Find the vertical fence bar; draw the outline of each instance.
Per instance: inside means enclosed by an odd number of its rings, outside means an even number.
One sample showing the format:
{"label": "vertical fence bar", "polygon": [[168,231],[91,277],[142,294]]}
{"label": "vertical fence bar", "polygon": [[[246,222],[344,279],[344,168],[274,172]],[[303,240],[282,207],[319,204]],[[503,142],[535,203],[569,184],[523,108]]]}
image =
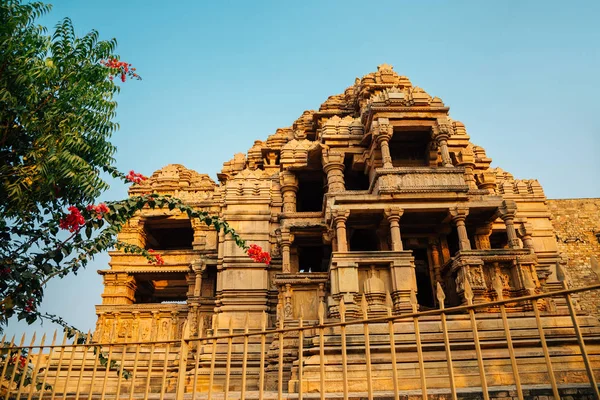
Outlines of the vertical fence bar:
{"label": "vertical fence bar", "polygon": [[198,337],[196,343],[195,350],[196,348],[195,356],[194,373],[192,391],[191,399],[194,400],[196,399],[197,387],[197,380],[199,369],[199,365],[201,349],[202,341],[202,334],[204,327],[204,320],[203,317],[200,321],[200,325],[198,328]]}
{"label": "vertical fence bar", "polygon": [[136,349],[134,357],[134,363],[132,372],[131,377],[131,383],[130,387],[129,400],[133,400],[133,396],[135,389],[135,382],[137,374],[137,370],[139,359],[139,355],[141,346],[139,343],[140,342],[141,338],[141,328],[139,323],[138,321],[138,325],[136,341],[138,342],[137,346],[136,344]]}
{"label": "vertical fence bar", "polygon": [[551,360],[544,332],[539,310],[538,307],[537,300],[531,300],[532,305],[536,321],[538,331],[540,336],[540,340],[542,347],[548,371],[548,373],[553,393],[555,399],[559,399],[560,395],[557,386],[557,384],[553,369]]}
{"label": "vertical fence bar", "polygon": [[[474,309],[470,308],[469,311],[470,320],[472,328],[476,354],[480,377],[480,379],[484,400],[489,400],[489,395],[487,381],[484,366],[482,353],[475,314]],[[468,278],[464,278],[464,296],[467,301],[467,305],[473,305],[473,299],[474,295],[470,284]]]}
{"label": "vertical fence bar", "polygon": [[[6,338],[6,334],[4,334],[0,343],[0,349],[2,349],[6,348],[5,343]],[[3,375],[1,376],[0,377],[0,385],[1,385],[4,379]],[[6,364],[6,363],[8,360],[8,356],[6,359],[7,360],[3,365]],[[3,366],[2,365],[2,370],[3,368]]]}
{"label": "vertical fence bar", "polygon": [[[112,354],[114,346],[113,340],[115,336],[111,336],[111,343],[109,343],[108,355],[106,359],[106,367],[104,371],[104,377],[101,394],[101,400],[105,399],[108,377],[110,371],[112,358]],[[99,348],[99,352],[103,351]],[[103,357],[103,355],[100,356]]]}
{"label": "vertical fence bar", "polygon": [[[279,345],[278,362],[279,362],[278,369],[278,399],[282,399],[283,387],[283,368],[284,334],[280,331],[278,334]],[[285,317],[283,307],[279,303],[278,307],[280,311],[279,313],[279,328],[280,330],[284,329],[284,319]]]}
{"label": "vertical fence bar", "polygon": [[444,302],[445,298],[445,295],[441,286],[439,282],[437,284],[437,297],[439,304],[441,312],[442,311],[440,315],[446,354],[451,393],[452,399],[457,400],[457,396],[455,380],[452,360],[451,355],[451,351],[449,339],[449,335],[447,326],[446,315],[444,311],[445,306]]}
{"label": "vertical fence bar", "polygon": [[248,355],[248,346],[249,338],[248,334],[249,332],[249,313],[247,312],[245,317],[244,328],[244,333],[245,333],[243,345],[243,350],[242,371],[241,396],[241,400],[245,400],[246,386],[247,361]]}
{"label": "vertical fence bar", "polygon": [[318,308],[319,328],[319,354],[320,360],[319,365],[320,395],[320,399],[323,400],[325,399],[325,362],[324,339],[324,331],[323,324],[324,326],[325,304],[321,301]]}
{"label": "vertical fence bar", "polygon": [[[36,382],[38,378],[38,373],[40,366],[43,351],[46,338],[45,332],[42,337],[40,342],[39,349],[32,374],[32,377],[29,392],[27,399],[31,400],[34,392],[36,388]],[[43,391],[43,388],[40,389]]]}
{"label": "vertical fence bar", "polygon": [[118,375],[117,380],[115,399],[118,399],[120,396],[122,381],[124,373],[125,358],[126,356],[128,335],[126,333],[124,340],[122,344],[122,349],[121,354],[120,363],[117,374]]}
{"label": "vertical fence bar", "polygon": [[[233,339],[231,336],[227,339],[227,348],[225,380],[224,395],[224,399],[227,400],[228,398],[230,382],[231,369],[232,347]],[[230,318],[229,321],[229,330],[228,328],[229,336],[233,334],[233,318]]]}
{"label": "vertical fence bar", "polygon": [[[5,381],[5,377],[8,365],[10,361],[10,353],[7,353],[7,356],[5,360],[4,364],[2,368],[2,373],[0,376],[0,385]],[[11,349],[14,345],[15,336],[14,334],[9,344],[8,349]],[[4,346],[5,341],[4,343],[5,338],[3,338],[2,346],[3,345]],[[10,386],[10,383],[6,384]]]}
{"label": "vertical fence bar", "polygon": [[164,400],[164,396],[166,391],[166,383],[169,358],[171,344],[169,341],[166,345],[164,359],[162,377],[160,396],[160,400]]}
{"label": "vertical fence bar", "polygon": [[[427,400],[427,388],[425,367],[423,353],[422,344],[420,334],[420,328],[418,318],[417,316],[413,316],[413,323],[415,332],[418,360],[420,372],[421,386],[422,397]],[[415,290],[411,290],[410,297],[412,312],[415,313],[418,311],[418,304]]]}
{"label": "vertical fence bar", "polygon": [[361,299],[361,309],[364,322],[363,325],[363,329],[365,349],[366,366],[367,382],[367,391],[369,400],[373,400],[373,389],[372,380],[371,361],[370,340],[370,336],[368,318],[368,307],[366,297],[363,292]]}
{"label": "vertical fence bar", "polygon": [[[187,372],[187,364],[189,351],[191,344],[189,337],[188,323],[186,321],[183,326],[180,343],[178,368],[177,375],[176,398],[178,400],[183,400],[184,395],[185,391],[185,379]],[[186,340],[186,336],[188,337]]]}
{"label": "vertical fence bar", "polygon": [[[595,395],[596,399],[600,399],[600,393],[586,348],[582,333],[577,320],[576,312],[573,305],[573,301],[571,295],[568,293],[564,295],[566,300],[569,312],[573,325],[573,326],[579,346],[590,384]],[[566,279],[566,275],[559,263],[557,266],[557,277],[562,282],[562,286],[565,290],[569,289]],[[592,271],[600,278],[600,272],[595,258],[591,258]]]}
{"label": "vertical fence bar", "polygon": [[[18,384],[18,389],[16,397],[16,400],[19,400],[21,396],[22,390],[24,386],[26,374],[26,371],[28,367],[31,353],[35,344],[36,337],[36,333],[34,331],[30,345],[27,352],[27,356],[25,356],[25,361],[24,365],[22,369],[22,373],[21,378]],[[15,365],[16,370],[20,364],[20,357],[17,357]]]}
{"label": "vertical fence bar", "polygon": [[42,381],[42,385],[41,383],[42,388],[39,396],[39,400],[43,398],[45,391],[46,383],[49,372],[50,361],[53,353],[54,351],[57,335],[57,330],[54,331],[54,332],[52,341],[49,350],[48,359],[47,357],[46,367]]}
{"label": "vertical fence bar", "polygon": [[[14,363],[15,365],[12,372],[10,379],[8,381],[8,385],[5,400],[9,400],[11,390],[11,386],[14,382],[16,374],[18,367],[18,363],[19,357],[20,349],[16,349],[19,353],[15,353],[15,359]],[[23,334],[20,343],[18,347],[22,347],[25,341],[25,334]],[[8,357],[12,358],[9,353]]]}
{"label": "vertical fence bar", "polygon": [[153,368],[153,360],[156,347],[156,343],[152,343],[151,345],[149,358],[148,363],[145,390],[144,400],[148,400],[148,396],[150,391],[150,384]]}
{"label": "vertical fence bar", "polygon": [[90,380],[90,393],[93,393],[94,388],[94,384],[97,372],[98,362],[99,364],[100,353],[101,349],[100,346],[96,346],[92,343],[92,348],[94,356],[94,361],[92,369],[92,374]]}
{"label": "vertical fence bar", "polygon": [[[348,382],[347,357],[346,329],[346,325],[341,325],[340,327],[342,350],[342,361],[343,383],[343,392],[344,400],[348,400],[349,391]],[[339,309],[340,319],[343,324],[346,320],[346,308],[343,297],[341,297],[339,305]]]}
{"label": "vertical fence bar", "polygon": [[298,399],[301,400],[303,399],[303,388],[302,384],[303,378],[303,350],[304,352],[303,345],[304,338],[303,321],[303,312],[301,309],[300,313],[299,324],[299,343],[298,366]]}
{"label": "vertical fence bar", "polygon": [[83,348],[83,353],[80,371],[77,383],[76,390],[75,400],[79,399],[81,384],[83,377],[85,368],[85,364],[87,357],[87,353],[89,349],[87,346],[90,342],[91,338],[91,333],[92,332],[88,331],[85,341],[82,348]]}
{"label": "vertical fence bar", "polygon": [[76,352],[76,347],[80,336],[80,332],[76,332],[73,340],[73,344],[70,346],[68,346],[70,351],[70,357],[66,375],[65,380],[65,385],[63,391],[63,399],[67,399],[68,386],[73,365],[74,359]]}
{"label": "vertical fence bar", "polygon": [[266,334],[265,334],[267,322],[267,315],[265,311],[263,311],[261,321],[261,339],[260,356],[259,379],[259,400],[263,400],[264,394],[265,367],[265,362],[266,340]]}
{"label": "vertical fence bar", "polygon": [[52,385],[52,389],[51,400],[54,400],[56,393],[58,385],[59,378],[66,345],[67,341],[67,332],[65,332],[63,336],[63,339],[62,344],[60,349],[60,353],[58,363],[56,369],[54,384]]}
{"label": "vertical fence bar", "polygon": [[212,327],[213,331],[212,334],[212,342],[211,361],[209,375],[209,384],[207,396],[207,399],[210,400],[212,399],[212,393],[214,381],[214,374],[216,358],[217,342],[216,338],[218,329],[218,320],[217,315],[213,315],[212,320]]}
{"label": "vertical fence bar", "polygon": [[[395,333],[394,322],[391,318],[388,322],[388,328],[390,340],[390,351],[392,366],[392,375],[393,383],[394,399],[399,400],[399,386],[398,382],[397,359],[396,354]],[[386,297],[386,304],[387,314],[390,319],[393,315],[393,302],[389,292],[387,292]]]}
{"label": "vertical fence bar", "polygon": [[[509,325],[505,306],[502,304],[499,306],[503,323],[504,330],[506,338],[508,350],[511,362],[517,393],[519,400],[524,400],[518,367]],[[493,282],[494,289],[496,292],[498,300],[503,300],[503,285],[500,276],[496,275]]]}

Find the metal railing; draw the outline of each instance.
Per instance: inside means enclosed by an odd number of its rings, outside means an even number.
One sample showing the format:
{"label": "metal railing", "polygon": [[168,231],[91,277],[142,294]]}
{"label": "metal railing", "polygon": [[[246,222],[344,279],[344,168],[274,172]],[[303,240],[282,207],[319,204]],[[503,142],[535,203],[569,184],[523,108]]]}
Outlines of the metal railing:
{"label": "metal railing", "polygon": [[[381,396],[383,387],[390,387],[385,396],[399,399],[407,393],[427,399],[429,394],[444,392],[456,400],[465,389],[478,391],[484,399],[493,398],[498,390],[514,390],[514,396],[523,399],[536,388],[547,388],[556,399],[561,398],[561,389],[573,383],[587,387],[587,394],[600,398],[593,365],[600,366],[600,329],[582,328],[572,295],[600,289],[600,283],[577,288],[541,293],[504,300],[501,284],[494,283],[497,301],[474,304],[469,282],[465,281],[465,305],[444,309],[444,292],[438,284],[437,295],[441,309],[417,312],[416,295],[412,296],[413,313],[394,315],[388,293],[387,315],[369,318],[369,305],[363,294],[358,319],[349,319],[346,303],[340,300],[340,322],[325,321],[325,305],[321,303],[318,311],[319,321],[304,321],[302,317],[293,322],[279,318],[277,329],[267,329],[267,314],[263,312],[260,324],[251,324],[248,315],[242,329],[234,329],[232,319],[225,328],[216,326],[216,318],[206,337],[186,338],[179,340],[144,342],[139,340],[126,343],[94,343],[91,334],[70,339],[65,335],[58,343],[56,332],[48,345],[45,334],[37,344],[35,333],[27,345],[25,335],[16,343],[14,337],[0,348],[0,399],[124,399],[174,398],[178,399],[251,398],[326,398],[331,394],[348,399],[357,395],[372,399]],[[531,348],[541,348],[547,381],[523,384],[520,368],[526,367],[527,355],[518,355],[515,349],[523,346],[526,341]],[[507,349],[511,372],[500,372],[505,385],[490,385],[491,360],[484,353],[490,346]],[[540,308],[551,299],[563,299],[567,309],[563,316],[570,319],[570,325],[557,333],[553,331],[551,344],[546,335],[554,328],[548,324],[556,313],[541,313]],[[508,321],[526,317],[535,320],[536,336],[516,339],[512,337],[519,328]],[[500,344],[482,337],[477,325],[493,320],[505,340]],[[466,384],[456,363],[475,362],[479,382]],[[579,378],[579,382],[571,382],[566,370],[560,370],[561,380],[557,379],[555,366],[562,365],[556,357],[567,357],[566,362]],[[401,363],[417,364],[409,378],[414,387],[418,374],[418,388],[411,391],[405,388],[407,378],[399,367]],[[516,303],[529,304],[531,311],[511,318],[505,306]],[[561,356],[559,350],[570,341],[577,344],[578,351]],[[430,359],[434,351],[444,355],[446,373],[440,373],[440,362]],[[462,348],[473,349],[475,354],[469,361],[455,356]],[[448,324],[468,323],[470,328],[459,335]],[[437,327],[434,335],[441,334],[442,340],[422,331],[425,325]],[[373,375],[384,373],[373,367],[374,363],[386,366],[384,377]],[[490,314],[476,311],[497,309],[496,318],[491,320]],[[349,363],[349,352],[355,353],[360,350],[362,354]],[[416,363],[398,359],[416,354]],[[434,365],[438,374],[426,373]],[[591,356],[588,350],[590,344],[596,348]]]}

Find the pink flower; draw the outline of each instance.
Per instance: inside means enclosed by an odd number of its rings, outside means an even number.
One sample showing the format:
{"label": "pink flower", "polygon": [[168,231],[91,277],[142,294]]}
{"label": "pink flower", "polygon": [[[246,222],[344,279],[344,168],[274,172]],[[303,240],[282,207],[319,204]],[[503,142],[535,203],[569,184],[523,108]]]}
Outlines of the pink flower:
{"label": "pink flower", "polygon": [[85,224],[85,220],[76,206],[72,206],[68,208],[69,214],[59,221],[59,227],[62,229],[68,230],[71,232],[76,232]]}
{"label": "pink flower", "polygon": [[135,184],[139,184],[148,179],[147,177],[139,173],[135,173],[132,169],[125,178],[126,180],[131,182]]}
{"label": "pink flower", "polygon": [[247,251],[248,256],[253,260],[256,262],[265,263],[263,264],[269,265],[271,261],[271,257],[269,253],[262,250],[263,249],[259,246],[254,244],[250,246],[250,247]]}

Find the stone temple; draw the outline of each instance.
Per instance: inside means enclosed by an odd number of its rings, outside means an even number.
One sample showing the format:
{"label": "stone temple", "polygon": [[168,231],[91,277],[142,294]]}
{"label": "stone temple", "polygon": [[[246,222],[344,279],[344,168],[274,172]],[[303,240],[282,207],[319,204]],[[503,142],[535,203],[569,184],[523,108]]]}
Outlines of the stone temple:
{"label": "stone temple", "polygon": [[[517,179],[503,169],[493,167],[485,150],[472,142],[464,124],[449,117],[449,109],[439,97],[433,97],[387,65],[380,65],[375,72],[363,76],[341,94],[329,97],[317,111],[305,111],[289,128],[282,128],[225,163],[216,183],[208,176],[175,164],[156,171],[146,182],[131,187],[131,196],[149,192],[176,196],[191,205],[226,220],[248,243],[256,243],[272,255],[271,265],[255,263],[227,236],[174,211],[147,209],[132,219],[119,235],[120,240],[160,252],[166,263],[153,266],[140,256],[112,251],[109,269],[99,271],[105,281],[101,304],[96,307],[98,318],[94,339],[101,342],[149,341],[179,339],[182,334],[205,337],[217,330],[260,329],[265,311],[268,327],[297,325],[301,317],[305,325],[318,322],[320,304],[324,304],[326,320],[339,320],[342,299],[349,319],[361,317],[361,298],[367,299],[369,317],[386,316],[389,297],[395,314],[413,311],[415,294],[419,311],[441,307],[435,293],[438,282],[445,292],[445,308],[465,304],[465,281],[471,286],[476,304],[496,300],[495,282],[501,282],[504,298],[561,290],[555,267],[563,263],[572,281],[591,279],[590,258],[599,254],[600,200],[547,200],[538,180]],[[488,341],[486,350],[498,369],[490,369],[490,383],[502,384],[510,368],[497,308],[491,307],[477,314]],[[270,342],[266,387],[277,387],[277,348],[285,345],[285,382],[291,392],[297,391],[297,337],[286,337],[282,344],[275,335]],[[374,331],[371,344],[374,354],[381,343],[381,354],[373,359],[376,387],[389,390],[389,351]],[[564,333],[558,328],[568,320],[565,301],[542,300],[537,307],[555,325],[557,341]],[[443,361],[442,340],[423,322],[428,374],[435,376],[435,360]],[[597,297],[577,299],[587,335],[599,336]],[[537,380],[544,361],[539,348],[524,342],[520,346],[531,358],[521,369],[523,383]],[[339,388],[339,342],[335,329],[328,333],[328,385]],[[516,303],[507,306],[512,325],[525,333],[534,328],[531,305]],[[466,350],[454,364],[466,377],[475,366],[473,352]],[[312,373],[307,360],[302,383],[310,392],[318,382],[318,360]],[[419,387],[414,365],[400,372],[404,388]],[[572,382],[570,359],[555,359],[556,368],[561,379]],[[359,372],[364,346],[361,342],[355,355],[349,345],[349,363]],[[200,360],[199,387],[206,387],[208,357]],[[460,319],[451,321],[450,330],[460,337]],[[257,375],[255,362],[247,375],[250,386]],[[235,356],[231,385],[240,379]],[[576,345],[568,341],[560,347],[567,355]],[[582,217],[577,223],[568,216],[575,212]]]}

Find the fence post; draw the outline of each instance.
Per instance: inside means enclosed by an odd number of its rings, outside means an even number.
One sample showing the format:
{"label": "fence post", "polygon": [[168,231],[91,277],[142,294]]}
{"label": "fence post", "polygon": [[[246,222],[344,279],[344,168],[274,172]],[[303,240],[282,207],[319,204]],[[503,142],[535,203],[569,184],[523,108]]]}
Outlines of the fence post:
{"label": "fence post", "polygon": [[188,334],[188,324],[187,320],[184,324],[182,331],[182,335],[180,343],[180,350],[179,357],[178,374],[176,394],[176,400],[183,400],[185,391],[185,378],[187,370],[187,360],[189,348],[189,339],[185,339]]}

